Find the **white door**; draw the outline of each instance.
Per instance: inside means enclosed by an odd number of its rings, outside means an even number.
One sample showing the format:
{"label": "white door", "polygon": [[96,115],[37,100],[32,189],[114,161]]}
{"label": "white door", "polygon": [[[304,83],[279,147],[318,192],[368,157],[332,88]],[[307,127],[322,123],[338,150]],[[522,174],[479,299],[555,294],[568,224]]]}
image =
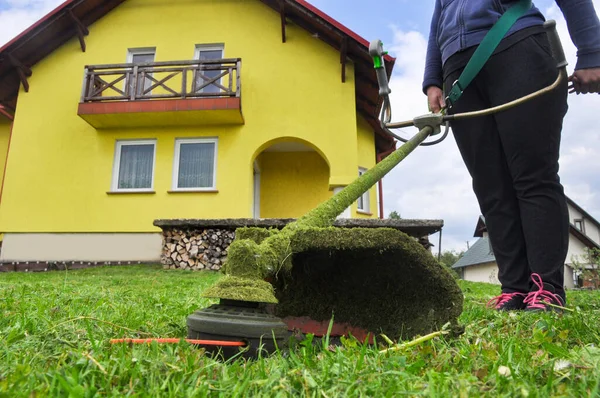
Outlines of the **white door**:
{"label": "white door", "polygon": [[[141,64],[154,62],[156,53],[154,48],[143,48],[139,49],[130,49],[128,52],[127,63]],[[138,72],[138,80],[136,84],[137,87],[136,92],[136,96],[145,95],[150,95],[151,91],[144,94],[142,93],[148,89],[152,86],[152,80],[146,77],[143,82],[140,74],[142,73]],[[129,93],[131,93],[132,86],[133,81],[130,81]],[[152,76],[152,74],[150,73],[146,75]]]}
{"label": "white door", "polygon": [[[195,58],[198,60],[216,60],[223,59],[223,53],[224,51],[223,46],[216,45],[216,46],[210,45],[212,46],[196,46],[196,54]],[[224,71],[218,70],[200,70],[196,76],[196,88],[200,87],[205,84],[207,81],[220,75]],[[196,91],[200,93],[220,93],[222,90],[214,84],[210,84]],[[219,79],[214,82],[221,84],[221,79]]]}

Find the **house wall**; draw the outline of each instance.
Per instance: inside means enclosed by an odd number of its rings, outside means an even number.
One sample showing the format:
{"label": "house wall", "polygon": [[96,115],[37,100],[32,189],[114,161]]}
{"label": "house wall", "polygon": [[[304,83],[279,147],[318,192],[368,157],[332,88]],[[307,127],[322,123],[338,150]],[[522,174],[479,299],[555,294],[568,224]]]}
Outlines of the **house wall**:
{"label": "house wall", "polygon": [[570,235],[569,242],[569,246],[566,260],[564,261],[568,264],[573,264],[578,261],[583,262],[585,261],[586,253],[587,246],[582,242],[571,234]]}
{"label": "house wall", "polygon": [[464,279],[468,281],[477,282],[481,282],[495,284],[500,284],[497,278],[498,270],[497,266],[495,262],[494,262],[466,267],[464,269]]}
{"label": "house wall", "polygon": [[[488,283],[500,285],[498,278],[498,268],[496,262],[492,262],[483,264],[471,266],[463,268],[463,279],[467,281]],[[574,288],[573,273],[573,269],[568,266],[564,266],[564,285],[565,289],[570,289]]]}
{"label": "house wall", "polygon": [[332,192],[329,188],[329,169],[327,164],[317,152],[263,152],[259,157],[261,171],[260,176],[260,218],[296,218],[307,212],[332,196]]}
{"label": "house wall", "polygon": [[[357,140],[358,166],[366,169],[370,169],[376,165],[375,134],[370,126],[362,116],[357,117]],[[359,212],[357,209],[357,203],[355,202],[351,209],[353,217],[360,218],[376,218],[378,214],[378,209],[377,184],[370,189],[368,194],[369,198],[369,207],[367,212]]]}
{"label": "house wall", "polygon": [[47,261],[95,261],[102,262],[139,261],[156,263],[160,261],[162,242],[162,234],[113,234],[109,233],[91,234],[78,233],[80,234],[6,234],[3,243],[1,258],[2,262]]}
{"label": "house wall", "polygon": [[564,269],[564,283],[565,289],[572,289],[575,287],[574,274],[573,268],[569,266],[565,266]]}
{"label": "house wall", "polygon": [[597,225],[587,218],[582,214],[571,206],[569,204],[569,213],[570,221],[573,225],[576,219],[584,219],[584,231],[586,235],[598,244],[600,244],[600,229]]}
{"label": "house wall", "polygon": [[8,154],[8,150],[11,128],[11,123],[7,120],[0,116],[0,186],[1,188],[4,176],[4,169],[6,161]]}
{"label": "house wall", "polygon": [[[279,14],[258,1],[162,0],[129,0],[90,27],[90,35],[86,37],[87,51],[82,53],[77,38],[73,39],[32,68],[29,93],[20,91],[5,185],[5,194],[0,212],[0,233],[105,233],[109,232],[152,233],[159,232],[151,223],[158,218],[223,218],[252,217],[253,186],[252,179],[252,161],[271,142],[283,137],[304,139],[314,145],[327,162],[330,171],[329,186],[345,185],[356,178],[359,153],[363,164],[375,164],[370,150],[357,150],[357,134],[365,145],[375,146],[363,127],[357,132],[353,66],[348,64],[347,83],[341,83],[338,52],[293,24],[287,26],[287,43],[281,43],[281,20]],[[224,57],[242,57],[242,103],[245,125],[186,128],[153,128],[96,130],[77,115],[85,65],[125,63],[128,48],[156,47],[156,61],[193,59],[196,44],[225,43]],[[170,193],[173,171],[174,141],[176,137],[218,137],[218,146],[216,179],[218,193]],[[109,195],[116,141],[124,139],[155,139],[156,143],[154,193]]]}

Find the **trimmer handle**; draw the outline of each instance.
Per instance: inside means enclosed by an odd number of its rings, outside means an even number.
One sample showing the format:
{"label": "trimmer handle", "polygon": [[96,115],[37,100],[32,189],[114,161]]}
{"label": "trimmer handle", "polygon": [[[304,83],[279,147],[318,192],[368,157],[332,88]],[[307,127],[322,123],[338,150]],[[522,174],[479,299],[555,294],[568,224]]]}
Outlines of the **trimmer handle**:
{"label": "trimmer handle", "polygon": [[568,65],[561,41],[556,28],[556,20],[549,20],[544,23],[544,27],[546,31],[553,55],[557,63],[557,68],[560,69],[565,67]]}
{"label": "trimmer handle", "polygon": [[388,96],[391,92],[388,81],[387,74],[384,61],[384,56],[388,53],[383,50],[383,43],[379,40],[375,40],[370,43],[369,53],[373,59],[375,69],[379,86],[379,96]]}

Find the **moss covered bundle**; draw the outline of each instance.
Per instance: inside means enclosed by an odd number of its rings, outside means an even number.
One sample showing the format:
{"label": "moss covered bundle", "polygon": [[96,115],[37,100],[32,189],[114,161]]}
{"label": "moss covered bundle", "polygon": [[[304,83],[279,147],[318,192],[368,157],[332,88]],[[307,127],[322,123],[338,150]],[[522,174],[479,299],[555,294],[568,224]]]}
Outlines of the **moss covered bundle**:
{"label": "moss covered bundle", "polygon": [[306,229],[294,235],[292,243],[295,252],[293,260],[294,266],[289,278],[275,280],[274,284],[277,300],[276,315],[284,318],[288,316],[307,316],[318,321],[328,321],[334,315],[336,322],[347,323],[375,333],[383,333],[395,339],[412,337],[418,334],[426,334],[438,329],[448,322],[456,324],[463,307],[463,295],[453,276],[435,260],[431,254],[411,237],[397,230],[384,228],[372,229],[351,229],[331,228],[327,229]]}
{"label": "moss covered bundle", "polygon": [[[355,299],[366,300],[364,292],[372,293],[378,291],[386,293],[372,296],[375,301],[384,305],[397,304],[409,298],[408,307],[414,307],[414,297],[401,295],[382,288],[382,283],[387,286],[391,284],[403,287],[409,282],[415,286],[415,274],[424,277],[430,290],[443,284],[448,285],[442,290],[437,289],[443,302],[452,293],[452,308],[462,308],[462,300],[455,282],[416,241],[398,231],[390,230],[337,229],[330,227],[339,215],[387,174],[422,142],[431,132],[431,128],[424,128],[411,140],[337,194],[294,222],[287,225],[280,231],[254,228],[242,228],[237,230],[236,239],[229,248],[227,261],[223,270],[227,276],[205,292],[202,296],[214,298],[240,297],[236,300],[259,302],[279,302],[279,311],[300,314],[307,311],[318,318],[330,319],[332,310],[339,307],[320,295],[328,292],[323,280],[347,281],[354,269],[368,270],[373,267],[372,272],[356,278],[364,285],[363,293],[355,286],[352,293],[334,289],[336,297],[343,297],[351,302]],[[425,302],[416,304],[419,309],[427,308],[427,315],[412,313],[406,318],[406,305],[391,309],[375,319],[375,307],[367,308],[371,315],[363,314],[366,318],[360,321],[361,325],[380,326],[384,319],[390,319],[391,325],[401,318],[428,319],[429,324],[439,318],[438,310],[443,307]],[[302,278],[300,270],[309,270],[309,276],[314,270],[331,268],[332,260],[323,253],[335,253],[334,269],[329,269],[330,279]],[[265,284],[253,285],[253,289],[248,289],[248,280],[272,280],[275,291]],[[455,313],[444,307],[449,318],[453,318]],[[395,294],[396,301],[385,294]],[[391,316],[393,311],[404,316]],[[301,300],[311,305],[300,305]],[[348,263],[348,268],[342,267],[342,263]],[[311,285],[320,288],[309,289]],[[349,309],[347,316],[354,312]]]}

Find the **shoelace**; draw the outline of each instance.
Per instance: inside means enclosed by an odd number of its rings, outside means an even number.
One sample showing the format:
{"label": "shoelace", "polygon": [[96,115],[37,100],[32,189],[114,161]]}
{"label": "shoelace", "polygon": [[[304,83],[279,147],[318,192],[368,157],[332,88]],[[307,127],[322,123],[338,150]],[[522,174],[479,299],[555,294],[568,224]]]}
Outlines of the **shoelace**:
{"label": "shoelace", "polygon": [[513,292],[515,293],[504,293],[488,301],[487,305],[488,307],[492,307],[499,308],[509,301],[513,299],[516,296],[525,296],[525,294],[521,293]]}
{"label": "shoelace", "polygon": [[528,308],[543,309],[547,308],[545,304],[552,303],[557,303],[562,306],[563,305],[563,301],[561,297],[545,289],[541,278],[539,274],[533,273],[531,276],[533,283],[537,286],[539,290],[532,292],[528,294],[524,301]]}

